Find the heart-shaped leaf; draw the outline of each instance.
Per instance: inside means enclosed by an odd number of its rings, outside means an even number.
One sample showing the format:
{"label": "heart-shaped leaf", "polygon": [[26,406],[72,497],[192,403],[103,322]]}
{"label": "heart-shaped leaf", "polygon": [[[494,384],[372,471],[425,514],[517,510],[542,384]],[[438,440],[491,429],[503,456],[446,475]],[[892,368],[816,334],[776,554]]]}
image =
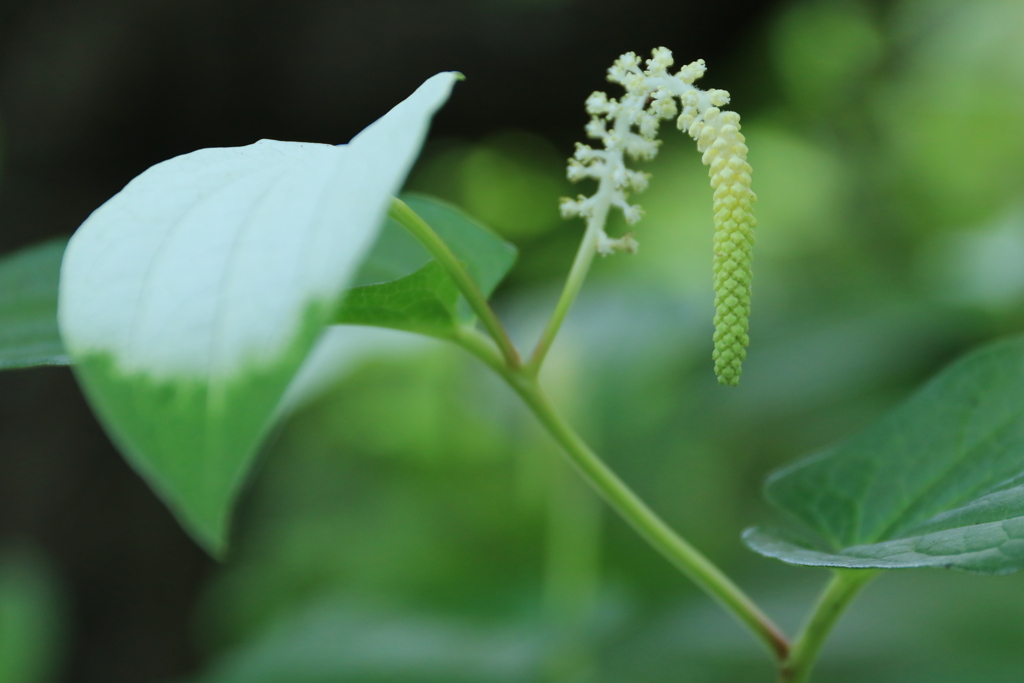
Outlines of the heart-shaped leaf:
{"label": "heart-shaped leaf", "polygon": [[61,261],[67,239],[57,239],[23,249],[0,259],[0,369],[21,368],[39,365],[63,365],[69,362],[59,335],[57,324],[58,281]]}
{"label": "heart-shaped leaf", "polygon": [[765,490],[770,501],[795,517],[821,538],[807,539],[795,534],[765,529],[748,529],[745,541],[757,552],[794,564],[829,567],[874,568],[948,567],[983,573],[1006,573],[1024,568],[1024,337],[997,342],[966,356],[941,373],[904,404],[852,440],[782,470],[769,479]]}
{"label": "heart-shaped leaf", "polygon": [[214,554],[224,550],[230,509],[284,391],[326,325],[330,323],[368,248],[373,244],[393,194],[399,189],[423,142],[431,116],[445,101],[458,74],[443,72],[343,146],[263,140],[247,147],[204,149],[160,163],[141,174],[88,218],[69,243],[61,274],[59,317],[62,335],[88,397],[122,451],[178,515],[186,528]]}

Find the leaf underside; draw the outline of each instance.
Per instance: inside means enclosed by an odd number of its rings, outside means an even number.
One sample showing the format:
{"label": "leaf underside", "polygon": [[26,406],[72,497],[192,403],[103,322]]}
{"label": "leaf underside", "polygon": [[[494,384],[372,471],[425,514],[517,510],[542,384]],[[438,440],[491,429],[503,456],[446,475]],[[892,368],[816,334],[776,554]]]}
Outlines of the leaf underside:
{"label": "leaf underside", "polygon": [[766,495],[774,505],[796,518],[813,536],[765,528],[749,529],[743,538],[757,552],[793,564],[824,567],[895,569],[921,567],[942,567],[989,574],[1009,573],[1024,568],[1024,336],[995,342],[964,357],[938,375],[909,400],[856,437],[776,473],[766,483]]}
{"label": "leaf underside", "polygon": [[62,237],[23,249],[0,259],[0,370],[45,365],[66,365],[69,361],[60,338],[57,323],[57,302],[60,262],[68,239]]}

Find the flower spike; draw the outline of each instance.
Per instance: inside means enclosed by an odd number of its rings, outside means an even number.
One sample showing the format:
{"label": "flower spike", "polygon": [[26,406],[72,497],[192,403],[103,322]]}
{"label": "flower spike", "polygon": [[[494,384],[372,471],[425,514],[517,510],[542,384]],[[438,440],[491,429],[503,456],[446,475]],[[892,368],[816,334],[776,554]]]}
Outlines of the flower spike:
{"label": "flower spike", "polygon": [[731,101],[728,91],[716,89],[704,91],[692,85],[706,73],[704,60],[692,62],[671,75],[673,60],[671,50],[656,47],[642,71],[640,58],[632,51],[621,56],[608,71],[608,80],[622,86],[627,92],[619,101],[595,91],[586,101],[586,110],[592,117],[586,128],[587,136],[601,142],[603,150],[578,143],[574,157],[569,160],[567,175],[572,182],[591,177],[600,183],[594,195],[562,200],[561,209],[563,217],[582,217],[588,220],[588,234],[594,232],[597,252],[607,256],[615,251],[635,252],[638,245],[630,234],[614,240],[605,233],[604,225],[611,206],[620,209],[629,225],[642,217],[640,206],[628,204],[628,193],[644,191],[649,175],[626,168],[625,159],[650,160],[656,155],[660,143],[656,135],[661,121],[676,118],[677,127],[695,139],[713,187],[715,237],[713,266],[716,314],[713,357],[718,381],[725,385],[737,385],[747,348],[751,290],[751,259],[756,221],[751,210],[756,197],[751,188],[751,169],[738,113],[721,109]]}

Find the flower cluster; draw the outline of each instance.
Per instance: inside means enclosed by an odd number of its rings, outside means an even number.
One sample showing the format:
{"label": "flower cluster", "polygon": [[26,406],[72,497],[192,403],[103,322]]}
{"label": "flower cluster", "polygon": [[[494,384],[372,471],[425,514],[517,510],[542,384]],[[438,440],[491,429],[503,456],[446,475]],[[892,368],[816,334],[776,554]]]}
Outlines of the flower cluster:
{"label": "flower cluster", "polygon": [[617,250],[635,252],[638,243],[628,234],[614,240],[605,233],[604,226],[611,206],[621,210],[628,224],[636,223],[643,214],[639,206],[628,203],[629,191],[639,192],[646,188],[649,175],[627,168],[625,159],[648,160],[656,155],[659,143],[657,133],[661,121],[677,117],[677,127],[694,138],[709,170],[714,199],[714,281],[716,313],[714,343],[715,372],[721,384],[738,385],[742,362],[747,352],[751,285],[751,256],[756,222],[752,213],[751,166],[746,162],[747,148],[740,130],[738,113],[720,109],[729,102],[729,93],[723,90],[701,90],[692,84],[705,74],[703,59],[686,65],[673,75],[669,70],[674,63],[670,50],[657,47],[642,70],[640,58],[632,52],[621,56],[608,71],[608,80],[621,85],[627,93],[618,101],[595,91],[585,102],[591,119],[585,128],[589,137],[601,142],[603,150],[579,143],[568,167],[568,179],[575,181],[588,177],[599,181],[594,195],[562,200],[561,209],[563,217],[580,216],[588,220],[588,237],[594,239],[599,254],[607,255]]}
{"label": "flower cluster", "polygon": [[698,150],[704,152],[704,163],[710,166],[709,173],[713,190],[715,234],[713,267],[716,315],[715,320],[714,350],[715,370],[721,384],[738,385],[742,362],[746,355],[750,309],[752,268],[751,261],[756,221],[751,207],[757,196],[751,190],[751,168],[746,159],[747,148],[739,131],[739,116],[732,111],[720,112],[713,107],[704,113],[702,130],[697,134]]}

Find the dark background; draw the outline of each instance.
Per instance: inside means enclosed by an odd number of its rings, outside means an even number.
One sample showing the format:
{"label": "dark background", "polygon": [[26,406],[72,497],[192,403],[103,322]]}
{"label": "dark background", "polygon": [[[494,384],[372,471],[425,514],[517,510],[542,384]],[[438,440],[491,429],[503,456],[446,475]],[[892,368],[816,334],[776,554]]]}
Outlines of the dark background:
{"label": "dark background", "polygon": [[[794,209],[792,247],[767,245],[758,319],[765,352],[752,351],[749,394],[721,399],[706,374],[707,330],[645,328],[631,316],[637,309],[674,311],[682,305],[668,294],[673,277],[611,263],[595,285],[611,297],[610,313],[580,313],[592,333],[631,358],[613,328],[637,325],[636,373],[607,364],[574,384],[584,429],[666,514],[772,602],[789,628],[822,576],[755,559],[739,547],[737,530],[770,514],[757,499],[758,482],[769,468],[862,426],[968,345],[1020,328],[1022,295],[1008,284],[995,299],[948,297],[929,270],[947,236],[1006,219],[1021,201],[1019,157],[999,157],[999,145],[1021,151],[1023,136],[998,125],[1024,111],[1015,95],[995,103],[1009,111],[1002,120],[967,95],[955,102],[996,141],[978,138],[968,150],[998,149],[971,161],[951,140],[958,118],[932,120],[935,137],[900,146],[899,122],[944,107],[917,68],[963,2],[836,3],[878,29],[878,49],[852,72],[822,70],[823,85],[793,77],[792,60],[805,53],[808,72],[833,58],[828,36],[802,20],[827,3],[568,0],[353,1],[107,0],[76,2],[0,0],[0,254],[73,231],[91,211],[152,163],[203,147],[247,144],[261,138],[343,143],[439,70],[459,70],[468,76],[436,119],[414,186],[445,194],[447,163],[483,149],[529,177],[548,177],[547,156],[567,157],[585,122],[582,104],[617,55],[667,45],[680,63],[701,57],[710,65],[705,87],[728,87],[736,109],[760,127],[782,178],[827,154],[844,190],[830,195],[758,175],[756,134],[750,133],[756,191],[792,192],[795,205],[822,204],[830,224]],[[531,572],[553,559],[545,514],[472,510],[471,554],[504,567],[468,589],[464,576],[489,565],[480,558],[445,571],[417,566],[390,582],[348,567],[326,580],[321,558],[269,550],[267,512],[313,488],[323,469],[289,470],[277,452],[315,453],[326,447],[311,440],[339,419],[391,424],[365,406],[398,406],[412,436],[396,445],[367,436],[352,449],[370,455],[343,475],[399,501],[421,490],[425,499],[502,485],[526,427],[513,419],[494,463],[425,466],[409,453],[427,452],[481,416],[456,405],[448,422],[418,392],[453,402],[460,388],[490,386],[457,361],[434,353],[430,372],[382,362],[358,372],[337,397],[301,416],[279,441],[239,514],[240,551],[221,568],[199,550],[107,441],[66,368],[0,374],[0,549],[50,579],[40,590],[53,615],[40,678],[83,683],[139,683],[191,676],[274,620],[245,614],[240,605],[275,614],[325,593],[397,595],[423,613],[486,613],[509,622],[518,608],[466,606],[481,595],[541,593]],[[771,680],[761,663],[738,669],[731,650],[677,651],[668,634],[703,643],[693,624],[712,609],[615,520],[608,520],[600,565],[609,578],[614,628],[567,646],[567,656],[599,663],[550,665],[543,680],[673,680],[675,656],[711,662],[680,680]],[[904,641],[872,659],[864,624],[885,617],[875,609],[835,652],[840,664],[821,680],[919,680],[906,673],[950,640],[979,660],[1002,662],[981,680],[1020,680],[1024,635],[1018,628],[979,645],[956,630]],[[551,300],[547,292],[567,266],[579,232],[543,226],[526,232],[503,231],[523,249],[520,266],[497,296],[505,315]],[[980,642],[988,637],[969,624],[993,621],[985,608],[1002,589],[959,576],[879,595],[909,595],[911,615],[896,630],[909,633],[934,620],[929,596],[970,587],[955,619]],[[676,443],[685,424],[695,429],[689,470],[665,469],[640,455],[653,444]],[[261,607],[269,580],[237,588],[262,570],[291,582],[276,607]],[[627,296],[621,326],[614,317],[625,274],[650,290],[647,309]],[[731,642],[746,637],[713,620],[709,632]],[[590,502],[566,513],[587,530]],[[711,194],[698,182],[689,192],[709,207]],[[516,156],[518,141],[540,146],[536,155]],[[744,641],[737,661],[758,660]],[[911,96],[884,99],[904,85]],[[1009,60],[997,42],[991,59]],[[1005,605],[1005,624],[1020,619]]]}

